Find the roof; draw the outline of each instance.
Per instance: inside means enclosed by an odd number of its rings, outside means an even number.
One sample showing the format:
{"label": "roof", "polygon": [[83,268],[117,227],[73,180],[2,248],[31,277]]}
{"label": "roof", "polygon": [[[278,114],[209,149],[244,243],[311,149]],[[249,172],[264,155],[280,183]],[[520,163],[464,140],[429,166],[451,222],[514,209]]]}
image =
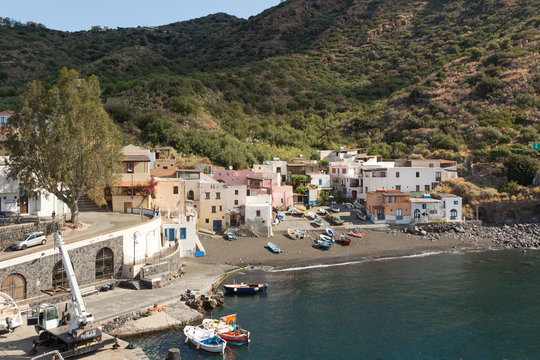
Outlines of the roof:
{"label": "roof", "polygon": [[142,186],[146,186],[150,184],[150,180],[148,181],[127,181],[119,182],[115,183],[115,186],[120,187],[129,187]]}
{"label": "roof", "polygon": [[2,111],[1,110],[0,115],[11,115],[15,114],[15,111],[9,110],[5,110],[7,111]]}
{"label": "roof", "polygon": [[169,177],[176,176],[176,173],[178,169],[175,167],[167,169],[156,168],[150,170],[150,174],[153,176],[160,177]]}
{"label": "roof", "polygon": [[124,162],[150,162],[150,160],[146,154],[124,154]]}

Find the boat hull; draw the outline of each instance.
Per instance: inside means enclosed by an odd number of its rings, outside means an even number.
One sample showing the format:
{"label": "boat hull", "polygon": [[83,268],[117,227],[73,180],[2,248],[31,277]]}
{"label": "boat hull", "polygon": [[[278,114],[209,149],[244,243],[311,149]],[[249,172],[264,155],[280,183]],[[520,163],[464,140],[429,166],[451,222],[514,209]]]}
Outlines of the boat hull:
{"label": "boat hull", "polygon": [[274,244],[270,242],[267,243],[269,244],[267,244],[270,249],[273,253],[280,253],[282,252],[281,249]]}
{"label": "boat hull", "polygon": [[268,289],[268,284],[263,283],[260,283],[256,284],[227,284],[223,285],[223,286],[227,293],[248,294],[252,294],[257,293],[264,292]]}
{"label": "boat hull", "polygon": [[321,239],[318,239],[317,242],[319,246],[325,250],[329,250],[331,247],[332,245],[333,244],[329,242]]}
{"label": "boat hull", "polygon": [[360,238],[364,235],[361,234],[350,232],[348,233],[347,234],[347,235],[359,238]]}
{"label": "boat hull", "polygon": [[345,245],[350,245],[351,243],[351,239],[346,236],[342,235],[340,237],[340,242]]}
{"label": "boat hull", "polygon": [[250,340],[249,341],[250,336],[250,332],[246,330],[242,329],[238,330],[236,330],[228,332],[218,333],[218,336],[229,344],[237,345],[241,345],[248,344]]}

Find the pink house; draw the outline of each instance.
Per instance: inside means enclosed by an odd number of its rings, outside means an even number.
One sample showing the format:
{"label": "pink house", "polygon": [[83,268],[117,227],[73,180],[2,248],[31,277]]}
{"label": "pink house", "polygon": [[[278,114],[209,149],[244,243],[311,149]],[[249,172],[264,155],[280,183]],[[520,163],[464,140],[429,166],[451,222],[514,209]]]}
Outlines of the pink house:
{"label": "pink house", "polygon": [[288,208],[294,204],[293,199],[293,187],[289,185],[282,186],[271,186],[272,196],[272,205],[275,207],[284,207]]}
{"label": "pink house", "polygon": [[242,170],[244,171],[230,170],[214,170],[212,177],[213,179],[227,184],[236,185],[248,185],[248,177],[261,176],[264,174],[252,171]]}

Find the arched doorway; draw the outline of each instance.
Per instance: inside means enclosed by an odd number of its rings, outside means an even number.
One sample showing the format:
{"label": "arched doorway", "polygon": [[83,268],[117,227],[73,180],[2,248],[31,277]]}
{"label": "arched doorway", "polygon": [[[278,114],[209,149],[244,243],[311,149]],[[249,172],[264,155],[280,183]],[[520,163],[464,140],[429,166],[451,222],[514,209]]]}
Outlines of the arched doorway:
{"label": "arched doorway", "polygon": [[450,219],[453,220],[457,220],[457,211],[456,209],[452,209],[450,212]]}
{"label": "arched doorway", "polygon": [[52,277],[52,284],[53,288],[59,287],[63,287],[67,288],[69,287],[69,283],[62,261],[58,261],[53,268]]}
{"label": "arched doorway", "polygon": [[190,200],[194,200],[194,192],[193,190],[189,190],[187,195],[187,199]]}
{"label": "arched doorway", "polygon": [[414,218],[417,222],[420,218],[421,214],[419,209],[415,209],[414,212]]}
{"label": "arched doorway", "polygon": [[114,253],[110,248],[104,247],[97,252],[95,263],[95,279],[108,279],[113,277],[114,273]]}
{"label": "arched doorway", "polygon": [[27,296],[26,291],[26,280],[23,275],[17,274],[9,274],[4,280],[1,287],[0,291],[6,293],[15,300],[26,299]]}

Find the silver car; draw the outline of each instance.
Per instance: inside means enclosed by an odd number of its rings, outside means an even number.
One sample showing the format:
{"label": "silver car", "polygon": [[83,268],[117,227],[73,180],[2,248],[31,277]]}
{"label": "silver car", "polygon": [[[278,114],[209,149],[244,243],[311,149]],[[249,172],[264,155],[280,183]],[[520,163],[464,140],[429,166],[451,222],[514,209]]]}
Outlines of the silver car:
{"label": "silver car", "polygon": [[45,244],[47,240],[43,232],[36,232],[28,235],[26,235],[20,240],[16,242],[11,245],[12,249],[17,250],[23,250],[29,247],[41,244]]}

